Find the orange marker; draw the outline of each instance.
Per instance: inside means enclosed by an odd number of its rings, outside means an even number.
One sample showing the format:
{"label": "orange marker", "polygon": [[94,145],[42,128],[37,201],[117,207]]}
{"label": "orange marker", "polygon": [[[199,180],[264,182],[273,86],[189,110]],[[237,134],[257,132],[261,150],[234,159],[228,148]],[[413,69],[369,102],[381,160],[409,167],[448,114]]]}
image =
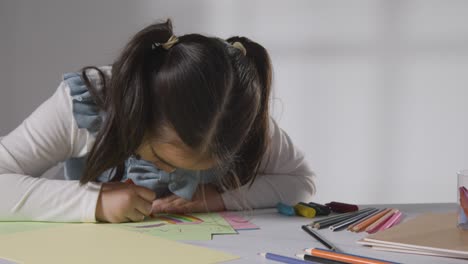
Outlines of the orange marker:
{"label": "orange marker", "polygon": [[355,255],[335,252],[323,249],[315,248],[310,248],[303,250],[307,253],[313,256],[331,260],[339,261],[352,264],[398,264],[397,262],[393,262],[379,259],[371,258]]}

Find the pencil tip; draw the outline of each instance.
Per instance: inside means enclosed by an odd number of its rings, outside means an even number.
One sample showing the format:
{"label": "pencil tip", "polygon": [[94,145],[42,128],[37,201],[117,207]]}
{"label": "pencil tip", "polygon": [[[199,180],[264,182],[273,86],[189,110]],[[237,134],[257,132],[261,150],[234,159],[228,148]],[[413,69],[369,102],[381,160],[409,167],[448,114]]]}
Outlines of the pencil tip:
{"label": "pencil tip", "polygon": [[258,255],[265,257],[266,255],[266,253],[258,253]]}

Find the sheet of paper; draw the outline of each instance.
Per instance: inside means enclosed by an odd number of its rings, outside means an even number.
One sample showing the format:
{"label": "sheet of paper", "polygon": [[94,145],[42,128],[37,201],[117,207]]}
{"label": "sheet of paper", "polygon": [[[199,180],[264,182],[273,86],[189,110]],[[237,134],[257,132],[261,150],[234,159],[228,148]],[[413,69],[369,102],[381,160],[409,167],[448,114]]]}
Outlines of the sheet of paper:
{"label": "sheet of paper", "polygon": [[27,232],[21,232],[2,236],[0,240],[0,257],[24,264],[61,264],[65,263],[70,264],[94,263],[98,264],[109,263],[115,264],[142,263],[188,263],[195,264],[216,263],[236,259],[236,256],[206,248],[188,245],[173,241],[110,227],[110,225],[86,224],[76,224],[74,225],[63,225],[58,227],[41,229]]}
{"label": "sheet of paper", "polygon": [[253,230],[260,229],[259,227],[249,221],[238,213],[232,212],[222,212],[218,214],[220,214],[234,229],[238,231],[241,230]]}
{"label": "sheet of paper", "polygon": [[63,223],[41,222],[0,222],[0,235],[15,233],[19,232],[30,231],[39,229],[56,227],[62,225],[63,225]]}
{"label": "sheet of paper", "polygon": [[175,214],[159,215],[155,218],[146,220],[142,222],[134,223],[113,224],[112,227],[118,228],[122,228],[126,230],[174,240],[212,240],[212,235],[229,234],[238,234],[227,221],[217,213],[195,213],[187,215]]}

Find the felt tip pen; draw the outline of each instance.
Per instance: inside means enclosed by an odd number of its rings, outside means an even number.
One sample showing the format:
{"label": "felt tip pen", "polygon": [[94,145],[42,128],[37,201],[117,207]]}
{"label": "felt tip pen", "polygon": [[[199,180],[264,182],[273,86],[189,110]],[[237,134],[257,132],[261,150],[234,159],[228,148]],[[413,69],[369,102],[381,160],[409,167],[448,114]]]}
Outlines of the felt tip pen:
{"label": "felt tip pen", "polygon": [[326,216],[330,214],[331,212],[330,208],[327,206],[320,204],[311,202],[307,203],[300,202],[299,204],[304,204],[302,205],[308,206],[316,210],[318,216]]}
{"label": "felt tip pen", "polygon": [[296,215],[294,207],[290,206],[291,205],[284,204],[280,202],[276,205],[277,210],[280,214],[288,216],[292,216]]}

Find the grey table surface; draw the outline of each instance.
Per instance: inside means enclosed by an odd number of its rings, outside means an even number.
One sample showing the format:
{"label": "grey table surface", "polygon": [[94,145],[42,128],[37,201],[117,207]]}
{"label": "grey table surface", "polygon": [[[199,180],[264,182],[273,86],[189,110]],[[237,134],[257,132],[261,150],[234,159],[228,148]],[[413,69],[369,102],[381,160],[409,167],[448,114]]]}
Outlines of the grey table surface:
{"label": "grey table surface", "polygon": [[[239,231],[239,235],[214,236],[213,240],[209,241],[188,242],[192,244],[203,246],[219,250],[240,256],[240,259],[228,262],[233,264],[248,263],[279,263],[264,259],[257,254],[260,252],[268,252],[275,253],[287,256],[293,256],[297,253],[301,253],[303,248],[316,247],[324,248],[320,243],[315,240],[300,228],[303,224],[311,223],[310,219],[299,217],[290,217],[281,215],[271,208],[267,210],[262,210],[254,211],[252,216],[251,221],[260,227],[260,230]],[[366,233],[354,233],[346,231],[333,232],[327,229],[318,231],[321,235],[346,253],[356,254],[403,263],[438,263],[443,264],[468,263],[468,260],[445,258],[377,251],[357,244],[356,241],[366,236]],[[456,204],[396,204],[394,205],[369,205],[359,207],[376,207],[378,208],[389,207],[397,208],[405,214],[405,221],[421,213],[432,212],[456,212]]]}
{"label": "grey table surface", "polygon": [[[215,235],[211,241],[183,241],[186,243],[210,248],[222,251],[239,256],[240,258],[236,260],[227,262],[233,264],[250,263],[277,263],[258,256],[258,252],[269,252],[293,257],[295,253],[301,253],[303,248],[314,247],[324,247],[301,229],[301,225],[306,224],[311,222],[311,220],[303,217],[291,217],[280,215],[273,209],[265,209],[263,210],[256,210],[249,213],[245,213],[245,216],[250,218],[251,222],[259,226],[260,230],[251,230],[239,231],[239,235]],[[327,229],[318,231],[322,236],[347,253],[362,255],[377,258],[403,263],[436,263],[445,264],[468,263],[468,260],[435,257],[378,251],[367,248],[356,243],[356,241],[366,236],[366,233],[353,233],[346,231],[333,232]],[[392,207],[397,208],[405,214],[405,221],[421,213],[432,212],[454,212],[456,209],[456,204],[395,204],[393,205],[367,205],[359,207],[375,207],[379,208],[388,207]],[[14,263],[0,259],[0,264],[12,264]]]}

